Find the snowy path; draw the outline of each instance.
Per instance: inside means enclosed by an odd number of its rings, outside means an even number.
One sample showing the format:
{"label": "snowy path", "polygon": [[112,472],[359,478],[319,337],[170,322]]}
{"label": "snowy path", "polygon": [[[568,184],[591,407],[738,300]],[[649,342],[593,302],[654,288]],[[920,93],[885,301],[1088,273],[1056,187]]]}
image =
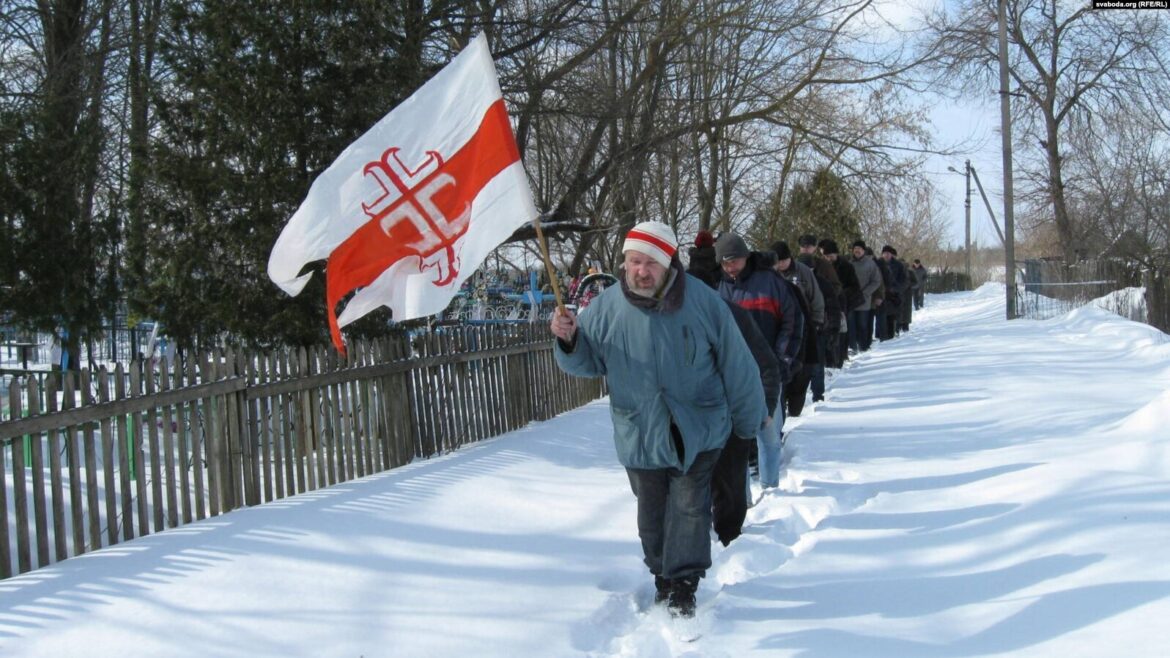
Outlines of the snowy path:
{"label": "snowy path", "polygon": [[1058,320],[1004,322],[1002,288],[931,298],[909,334],[865,354],[836,377],[827,399],[788,423],[791,465],[780,489],[766,492],[749,514],[745,535],[725,549],[715,543],[714,564],[698,593],[704,637],[686,645],[666,631],[663,612],[647,609],[653,586],[640,561],[632,497],[610,444],[608,411],[602,402],[438,459],[149,537],[0,582],[0,656],[575,656],[649,658],[672,656],[1164,656],[1170,643],[1170,561],[1165,559],[1170,523],[1170,345],[1165,335],[1089,308]]}

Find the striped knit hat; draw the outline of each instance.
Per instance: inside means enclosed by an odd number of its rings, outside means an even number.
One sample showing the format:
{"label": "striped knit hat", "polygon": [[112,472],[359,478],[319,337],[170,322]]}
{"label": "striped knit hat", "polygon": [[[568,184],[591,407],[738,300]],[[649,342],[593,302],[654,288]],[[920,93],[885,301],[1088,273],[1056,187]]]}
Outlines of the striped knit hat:
{"label": "striped knit hat", "polygon": [[653,221],[647,221],[635,225],[627,235],[622,248],[623,252],[633,250],[649,256],[665,267],[669,268],[677,249],[677,239],[671,228],[665,224]]}

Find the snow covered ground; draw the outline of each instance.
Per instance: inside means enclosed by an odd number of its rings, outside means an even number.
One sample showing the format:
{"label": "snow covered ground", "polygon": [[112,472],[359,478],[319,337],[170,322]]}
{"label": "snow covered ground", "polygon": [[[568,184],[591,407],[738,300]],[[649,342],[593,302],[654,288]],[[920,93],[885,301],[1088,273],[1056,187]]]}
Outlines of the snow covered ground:
{"label": "snow covered ground", "polygon": [[714,543],[714,564],[698,591],[703,638],[686,645],[669,633],[662,610],[646,611],[653,585],[640,560],[632,494],[613,453],[605,401],[449,455],[346,484],[153,535],[0,582],[0,656],[603,656],[648,658],[690,656],[1166,656],[1170,649],[1170,337],[1091,307],[1049,321],[1003,320],[1003,288],[989,285],[974,292],[928,297],[909,334],[876,347],[837,375],[825,400],[788,423],[790,467],[780,489],[765,492],[750,513],[745,535],[725,549]]}

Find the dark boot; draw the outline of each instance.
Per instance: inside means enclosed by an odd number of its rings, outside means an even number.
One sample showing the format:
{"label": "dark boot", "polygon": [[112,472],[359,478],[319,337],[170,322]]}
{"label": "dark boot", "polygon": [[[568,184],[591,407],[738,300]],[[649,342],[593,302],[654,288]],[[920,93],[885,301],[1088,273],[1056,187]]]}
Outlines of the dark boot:
{"label": "dark boot", "polygon": [[670,580],[659,575],[655,575],[655,589],[654,604],[660,604],[667,601],[670,595],[672,582]]}
{"label": "dark boot", "polygon": [[668,608],[673,617],[691,618],[695,617],[696,601],[696,593],[699,581],[699,576],[690,576],[671,580],[671,584]]}

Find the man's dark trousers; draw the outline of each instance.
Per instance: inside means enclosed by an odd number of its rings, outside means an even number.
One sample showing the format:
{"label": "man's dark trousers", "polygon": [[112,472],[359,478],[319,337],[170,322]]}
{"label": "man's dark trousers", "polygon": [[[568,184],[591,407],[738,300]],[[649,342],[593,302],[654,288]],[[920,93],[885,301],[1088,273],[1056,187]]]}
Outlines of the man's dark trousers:
{"label": "man's dark trousers", "polygon": [[748,466],[750,450],[755,443],[755,438],[741,439],[732,435],[721,452],[716,464],[711,486],[713,527],[722,544],[726,546],[741,534],[748,507]]}
{"label": "man's dark trousers", "polygon": [[689,472],[685,473],[676,468],[652,469],[626,469],[638,506],[637,522],[644,553],[644,560],[652,574],[672,579],[696,575],[702,577],[711,564],[711,551],[710,530],[712,523],[711,500],[711,479],[721,450],[712,450],[698,454]]}

